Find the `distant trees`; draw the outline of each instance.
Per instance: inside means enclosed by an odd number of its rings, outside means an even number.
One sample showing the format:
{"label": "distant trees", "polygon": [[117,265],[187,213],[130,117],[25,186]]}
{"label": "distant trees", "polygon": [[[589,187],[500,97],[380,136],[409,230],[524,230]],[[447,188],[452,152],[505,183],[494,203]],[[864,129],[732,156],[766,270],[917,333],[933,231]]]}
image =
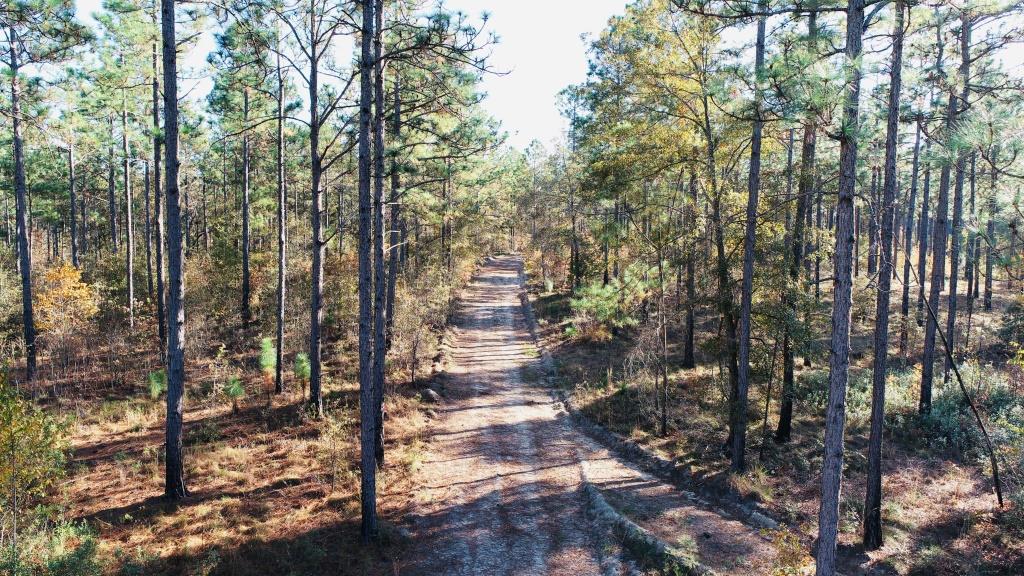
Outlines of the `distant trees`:
{"label": "distant trees", "polygon": [[36,335],[32,296],[32,265],[29,232],[29,205],[27,191],[23,129],[23,109],[22,68],[51,64],[66,59],[77,45],[89,38],[89,32],[74,20],[74,6],[70,1],[30,0],[9,7],[0,17],[0,24],[3,28],[3,36],[0,40],[0,59],[11,71],[9,115],[13,148],[13,174],[16,211],[17,247],[21,280],[23,327],[26,356],[26,380],[31,381],[35,378],[37,360]]}

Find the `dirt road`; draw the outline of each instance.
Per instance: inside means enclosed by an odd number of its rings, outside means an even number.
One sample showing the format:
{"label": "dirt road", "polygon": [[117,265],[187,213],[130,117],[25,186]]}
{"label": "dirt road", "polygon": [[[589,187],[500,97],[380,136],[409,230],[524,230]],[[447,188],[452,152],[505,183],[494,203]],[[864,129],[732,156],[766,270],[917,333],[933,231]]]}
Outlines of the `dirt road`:
{"label": "dirt road", "polygon": [[582,485],[584,472],[618,510],[672,544],[689,550],[704,564],[721,573],[764,573],[772,552],[753,529],[696,505],[678,491],[616,459],[578,430],[542,384],[539,355],[528,330],[519,297],[522,288],[521,260],[502,256],[487,263],[464,292],[455,320],[455,337],[442,404],[438,406],[420,475],[424,482],[417,496],[418,513],[413,519],[414,548],[401,574],[490,575],[549,575],[626,574],[631,564],[607,529],[590,518]]}

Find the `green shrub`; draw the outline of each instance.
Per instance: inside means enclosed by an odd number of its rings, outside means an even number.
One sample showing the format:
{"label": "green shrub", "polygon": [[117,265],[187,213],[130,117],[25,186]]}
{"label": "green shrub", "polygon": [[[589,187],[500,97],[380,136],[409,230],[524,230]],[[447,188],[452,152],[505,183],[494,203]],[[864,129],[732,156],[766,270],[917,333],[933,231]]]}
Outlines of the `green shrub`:
{"label": "green shrub", "polygon": [[642,304],[649,295],[650,286],[644,275],[650,276],[649,270],[643,269],[638,265],[632,265],[625,270],[621,278],[612,278],[608,284],[597,282],[584,286],[570,302],[574,315],[573,324],[578,333],[600,339],[608,334],[608,330],[634,326],[638,323],[637,315]]}
{"label": "green shrub", "polygon": [[222,390],[225,396],[231,401],[233,412],[237,414],[239,411],[238,401],[245,396],[245,388],[241,380],[238,376],[231,376],[225,384]]}
{"label": "green shrub", "polygon": [[298,353],[294,359],[293,374],[302,387],[303,393],[303,398],[305,398],[305,390],[310,378],[311,370],[310,362],[307,354],[303,353]]}
{"label": "green shrub", "polygon": [[263,338],[261,341],[261,350],[259,358],[259,366],[262,373],[268,378],[274,378],[277,365],[276,349],[271,338]]}
{"label": "green shrub", "polygon": [[998,334],[1003,343],[1009,346],[1013,346],[1016,344],[1024,344],[1024,297],[1018,297],[1009,305],[1003,316],[1000,328]]}
{"label": "green shrub", "polygon": [[6,546],[0,551],[0,574],[15,576],[100,576],[103,572],[103,567],[97,556],[97,542],[95,536],[87,525],[61,521],[52,524],[44,515],[37,515],[19,535],[19,548],[16,553]]}
{"label": "green shrub", "polygon": [[0,532],[11,535],[17,519],[17,526],[28,526],[35,509],[46,501],[52,488],[63,475],[67,446],[67,423],[53,418],[24,398],[11,386],[7,384],[4,371],[0,371],[0,492],[0,509],[6,512],[0,516]]}
{"label": "green shrub", "polygon": [[159,371],[149,372],[147,376],[147,380],[150,397],[154,400],[158,399],[167,389],[167,383],[166,372],[163,370],[157,370]]}

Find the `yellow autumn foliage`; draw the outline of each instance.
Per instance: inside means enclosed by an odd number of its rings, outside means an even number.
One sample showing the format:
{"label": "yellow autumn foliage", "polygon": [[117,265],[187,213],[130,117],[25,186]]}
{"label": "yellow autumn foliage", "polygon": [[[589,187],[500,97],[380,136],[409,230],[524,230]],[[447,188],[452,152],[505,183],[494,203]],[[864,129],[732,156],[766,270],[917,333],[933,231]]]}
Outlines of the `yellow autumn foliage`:
{"label": "yellow autumn foliage", "polygon": [[44,332],[56,333],[69,331],[80,327],[94,317],[98,311],[98,297],[92,286],[82,281],[81,272],[72,265],[62,264],[47,270],[44,274],[43,285],[37,299],[37,325]]}

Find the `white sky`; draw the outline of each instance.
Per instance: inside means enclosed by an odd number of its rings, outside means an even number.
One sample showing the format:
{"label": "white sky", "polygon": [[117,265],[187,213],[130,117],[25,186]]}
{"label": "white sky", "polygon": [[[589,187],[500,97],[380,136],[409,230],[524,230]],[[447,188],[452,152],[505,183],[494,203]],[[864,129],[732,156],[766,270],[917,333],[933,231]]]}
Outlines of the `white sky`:
{"label": "white sky", "polygon": [[[477,23],[484,12],[489,14],[487,29],[498,34],[499,42],[493,49],[491,64],[496,70],[509,72],[502,76],[486,75],[482,88],[488,95],[483,104],[485,109],[500,121],[509,135],[509,144],[524,149],[534,138],[546,144],[559,137],[566,125],[556,106],[557,93],[569,84],[582,82],[586,77],[587,67],[586,42],[580,38],[584,34],[596,35],[604,28],[610,16],[624,12],[627,0],[445,0],[448,9],[463,11]],[[192,68],[203,65],[208,51],[213,48],[212,36],[206,35],[184,63]],[[89,15],[101,10],[102,0],[78,0],[77,7],[80,20],[95,26]],[[198,82],[191,96],[202,98],[209,89],[209,80],[190,81],[184,78],[182,89],[187,90]]]}

